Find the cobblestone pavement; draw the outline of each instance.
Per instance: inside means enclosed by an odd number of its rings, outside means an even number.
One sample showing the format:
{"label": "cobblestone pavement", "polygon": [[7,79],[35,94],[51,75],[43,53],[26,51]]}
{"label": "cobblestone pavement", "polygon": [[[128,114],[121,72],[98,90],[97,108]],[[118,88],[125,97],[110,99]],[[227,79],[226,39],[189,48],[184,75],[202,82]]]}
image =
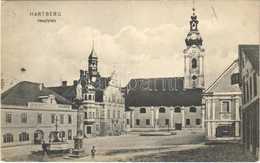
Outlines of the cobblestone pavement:
{"label": "cobblestone pavement", "polygon": [[[177,131],[177,135],[165,136],[141,136],[137,133],[132,133],[125,135],[119,136],[115,136],[99,137],[88,139],[84,139],[84,147],[86,152],[88,156],[81,158],[77,159],[69,157],[69,154],[51,155],[44,157],[40,154],[31,154],[32,151],[37,151],[41,149],[41,145],[32,145],[7,148],[2,149],[3,156],[9,156],[7,157],[2,157],[2,160],[6,161],[127,161],[139,156],[142,157],[148,156],[152,154],[158,154],[176,151],[188,150],[192,149],[203,148],[208,147],[204,143],[204,132],[201,130],[192,130],[190,131]],[[93,144],[96,148],[96,156],[94,160],[89,156]],[[69,146],[73,147],[73,142],[71,142]]]}

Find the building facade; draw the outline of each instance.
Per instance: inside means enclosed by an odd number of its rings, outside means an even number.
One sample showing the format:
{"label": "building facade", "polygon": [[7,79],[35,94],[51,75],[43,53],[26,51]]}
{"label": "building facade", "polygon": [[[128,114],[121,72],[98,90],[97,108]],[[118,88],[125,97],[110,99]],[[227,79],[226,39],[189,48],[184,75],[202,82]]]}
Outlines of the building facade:
{"label": "building facade", "polygon": [[75,103],[78,107],[80,128],[79,129],[86,138],[89,138],[97,136],[116,135],[124,134],[126,125],[125,118],[125,100],[124,93],[121,89],[120,83],[117,78],[115,69],[109,77],[101,77],[98,71],[98,58],[93,45],[93,48],[89,56],[88,61],[88,71],[80,70],[80,76],[78,80],[75,80],[73,86],[66,86],[67,81],[63,81],[63,85],[59,87],[50,87],[50,89],[59,94],[70,101]]}
{"label": "building facade", "polygon": [[241,87],[242,93],[242,135],[243,139],[242,139],[244,146],[248,149],[255,155],[259,158],[259,45],[239,45],[239,72],[240,76],[239,81]]}
{"label": "building facade", "polygon": [[238,59],[230,65],[204,93],[205,105],[206,110],[205,111],[205,126],[206,143],[227,141],[240,140],[241,136],[240,132],[241,116],[241,92],[238,83]]}
{"label": "building facade", "polygon": [[1,107],[1,133],[2,139],[1,145],[2,147],[22,145],[29,144],[41,144],[45,140],[47,143],[50,139],[49,137],[51,131],[55,131],[56,129],[55,125],[58,125],[57,129],[63,133],[60,136],[64,141],[73,139],[73,136],[76,136],[77,122],[77,110],[72,108],[72,104],[67,100],[39,83],[25,82],[21,82],[16,85],[3,93],[2,92]]}
{"label": "building facade", "polygon": [[126,87],[127,126],[127,130],[136,130],[145,128],[160,129],[167,128],[171,129],[194,128],[200,128],[204,127],[204,117],[205,111],[202,102],[202,95],[204,88],[204,59],[205,51],[202,45],[203,40],[198,29],[198,24],[199,22],[195,13],[195,9],[193,9],[193,14],[191,17],[190,26],[190,30],[185,40],[186,46],[184,53],[184,77],[164,78],[134,79],[131,80]]}

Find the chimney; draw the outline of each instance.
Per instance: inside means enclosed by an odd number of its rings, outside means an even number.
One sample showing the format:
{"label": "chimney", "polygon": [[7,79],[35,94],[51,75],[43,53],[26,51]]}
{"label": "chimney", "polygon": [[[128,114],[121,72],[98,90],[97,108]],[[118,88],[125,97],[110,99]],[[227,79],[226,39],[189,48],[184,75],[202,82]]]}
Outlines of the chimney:
{"label": "chimney", "polygon": [[77,86],[78,82],[79,81],[75,80],[73,82],[73,86]]}
{"label": "chimney", "polygon": [[62,85],[63,87],[67,86],[67,81],[62,81]]}
{"label": "chimney", "polygon": [[43,89],[43,83],[40,83],[39,86],[39,90],[42,91]]}
{"label": "chimney", "polygon": [[80,77],[84,77],[84,71],[82,70],[80,70]]}

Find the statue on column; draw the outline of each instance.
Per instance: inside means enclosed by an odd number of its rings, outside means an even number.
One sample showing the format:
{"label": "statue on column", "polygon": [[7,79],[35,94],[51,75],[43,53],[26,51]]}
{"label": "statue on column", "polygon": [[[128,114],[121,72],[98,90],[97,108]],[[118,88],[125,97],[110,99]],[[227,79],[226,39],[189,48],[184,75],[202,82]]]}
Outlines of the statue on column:
{"label": "statue on column", "polygon": [[80,81],[76,88],[76,99],[81,100],[82,98],[82,86]]}

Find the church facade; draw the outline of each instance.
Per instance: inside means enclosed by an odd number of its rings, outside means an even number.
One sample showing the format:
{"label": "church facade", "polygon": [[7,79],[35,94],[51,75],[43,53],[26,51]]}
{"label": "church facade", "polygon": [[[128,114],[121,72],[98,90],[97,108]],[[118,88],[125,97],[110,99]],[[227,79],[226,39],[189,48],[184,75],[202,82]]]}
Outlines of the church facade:
{"label": "church facade", "polygon": [[66,98],[74,102],[78,107],[78,130],[83,136],[88,138],[97,136],[116,135],[120,135],[125,133],[125,104],[124,94],[118,81],[117,76],[115,69],[112,73],[110,77],[101,77],[98,71],[98,58],[93,45],[93,47],[88,59],[88,71],[80,70],[80,75],[78,80],[75,80],[73,86],[67,86],[65,81],[63,86],[57,87],[49,87],[54,91],[60,94]]}
{"label": "church facade", "polygon": [[192,128],[204,128],[204,123],[205,109],[202,103],[202,96],[204,88],[204,59],[205,51],[202,45],[203,41],[198,29],[198,21],[194,11],[190,23],[190,30],[185,40],[186,46],[184,53],[184,77],[163,78],[133,79],[126,85],[126,113],[127,131],[144,130],[158,130]]}

